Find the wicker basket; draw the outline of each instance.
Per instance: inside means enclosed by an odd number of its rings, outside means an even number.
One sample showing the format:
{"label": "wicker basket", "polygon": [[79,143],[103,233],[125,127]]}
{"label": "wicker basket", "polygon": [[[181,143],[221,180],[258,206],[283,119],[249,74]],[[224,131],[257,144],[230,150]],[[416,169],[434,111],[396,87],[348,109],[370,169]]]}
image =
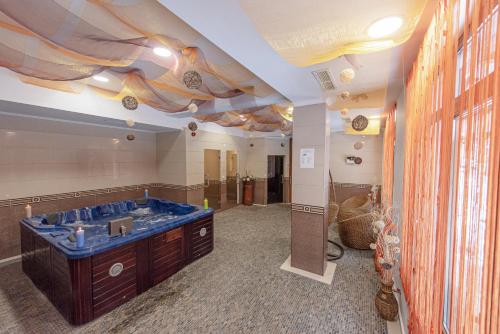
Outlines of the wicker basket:
{"label": "wicker basket", "polygon": [[370,249],[370,244],[375,241],[372,223],[380,217],[375,213],[366,213],[358,212],[358,215],[342,220],[338,220],[338,230],[339,236],[343,244],[351,248],[359,249],[363,250]]}
{"label": "wicker basket", "polygon": [[331,224],[335,222],[336,221],[339,210],[339,206],[338,204],[334,202],[330,202],[329,207],[329,224]]}
{"label": "wicker basket", "polygon": [[343,202],[340,206],[337,218],[338,221],[342,221],[361,214],[370,212],[372,209],[372,203],[367,195],[360,195],[351,197]]}

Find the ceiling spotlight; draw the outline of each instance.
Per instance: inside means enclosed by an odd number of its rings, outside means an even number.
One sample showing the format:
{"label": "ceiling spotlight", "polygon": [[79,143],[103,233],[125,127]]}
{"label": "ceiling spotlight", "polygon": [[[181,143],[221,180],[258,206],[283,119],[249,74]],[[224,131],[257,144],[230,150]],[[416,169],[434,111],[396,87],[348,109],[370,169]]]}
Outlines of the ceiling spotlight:
{"label": "ceiling spotlight", "polygon": [[389,17],[383,18],[375,22],[369,27],[368,31],[368,35],[372,38],[379,38],[390,35],[400,29],[403,23],[403,19],[398,16],[391,16]]}
{"label": "ceiling spotlight", "polygon": [[287,112],[289,115],[293,114],[294,108],[294,107],[295,106],[291,105],[287,107]]}
{"label": "ceiling spotlight", "polygon": [[196,113],[198,110],[198,106],[196,104],[192,103],[188,105],[188,110],[192,113]]}
{"label": "ceiling spotlight", "polygon": [[349,83],[354,79],[355,75],[355,71],[351,68],[346,68],[340,72],[340,78],[341,82],[345,83]]}
{"label": "ceiling spotlight", "polygon": [[106,77],[99,75],[94,75],[93,78],[94,80],[102,82],[109,82],[109,79]]}
{"label": "ceiling spotlight", "polygon": [[173,54],[172,53],[169,49],[162,47],[155,47],[153,50],[153,52],[157,55],[161,57],[169,57]]}

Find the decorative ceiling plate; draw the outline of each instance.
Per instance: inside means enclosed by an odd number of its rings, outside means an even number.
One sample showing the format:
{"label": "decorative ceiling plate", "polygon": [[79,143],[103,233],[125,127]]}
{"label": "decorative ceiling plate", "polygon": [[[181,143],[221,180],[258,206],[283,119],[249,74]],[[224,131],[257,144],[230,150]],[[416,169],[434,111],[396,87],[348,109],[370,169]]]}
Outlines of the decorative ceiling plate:
{"label": "decorative ceiling plate", "polygon": [[127,138],[127,140],[131,141],[135,140],[135,135],[133,134],[128,134],[126,138]]}
{"label": "decorative ceiling plate", "polygon": [[198,128],[197,124],[195,123],[197,122],[190,122],[188,125],[188,129],[192,131],[196,131]]}
{"label": "decorative ceiling plate", "polygon": [[138,105],[138,102],[136,98],[132,96],[124,96],[122,100],[122,104],[125,108],[129,110],[133,110],[137,109]]}
{"label": "decorative ceiling plate", "polygon": [[369,121],[366,117],[362,115],[359,115],[355,117],[352,122],[352,128],[357,131],[362,131],[366,129],[368,125]]}
{"label": "decorative ceiling plate", "polygon": [[192,89],[199,89],[202,85],[202,79],[201,75],[197,72],[193,70],[189,70],[191,71],[186,71],[183,76],[183,81],[187,88]]}

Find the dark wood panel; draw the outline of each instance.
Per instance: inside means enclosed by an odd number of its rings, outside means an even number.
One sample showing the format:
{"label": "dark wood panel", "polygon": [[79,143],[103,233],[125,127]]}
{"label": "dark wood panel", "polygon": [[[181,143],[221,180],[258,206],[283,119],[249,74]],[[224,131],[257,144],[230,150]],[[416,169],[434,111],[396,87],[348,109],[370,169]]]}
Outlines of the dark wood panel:
{"label": "dark wood panel", "polygon": [[51,248],[52,276],[51,280],[52,284],[52,288],[51,299],[54,305],[66,319],[71,319],[72,315],[72,285],[69,264],[66,256],[54,248]]}
{"label": "dark wood panel", "polygon": [[136,263],[136,280],[137,294],[140,294],[145,291],[151,287],[150,272],[149,261],[150,255],[149,242],[149,238],[147,239],[143,239],[136,242],[136,254],[137,258]]}
{"label": "dark wood panel", "polygon": [[92,307],[92,285],[91,268],[92,264],[91,257],[74,260],[70,260],[68,261],[70,272],[73,293],[72,304],[73,304],[72,311],[72,315],[70,321],[72,324],[77,325],[83,324],[90,321],[94,318]]}
{"label": "dark wood panel", "polygon": [[154,285],[164,280],[172,275],[183,267],[185,262],[184,241],[184,227],[179,227],[179,228],[166,232],[151,238],[150,248],[151,252],[150,262],[151,278],[151,283]]}
{"label": "dark wood panel", "polygon": [[[92,300],[94,317],[100,316],[137,295],[136,277],[137,279],[136,266],[137,255],[135,243],[125,245],[111,251],[99,254],[92,257]],[[120,262],[123,266],[122,272],[116,276],[111,276],[110,272],[110,268]]]}
{"label": "dark wood panel", "polygon": [[[187,251],[187,258],[188,264],[202,257],[209,253],[213,250],[213,237],[214,233],[213,220],[213,216],[208,218],[201,220],[191,224],[189,231],[189,237]],[[200,232],[204,227],[206,230],[206,234],[202,236]]]}
{"label": "dark wood panel", "polygon": [[93,257],[92,261],[94,266],[100,265],[100,264],[111,261],[117,257],[120,257],[124,255],[130,255],[130,252],[135,251],[135,244],[133,243],[131,244],[127,244],[123,246],[121,246],[115,249],[107,251],[106,252],[95,255]]}
{"label": "dark wood panel", "polygon": [[32,267],[33,265],[33,275],[32,280],[39,290],[41,290],[49,299],[51,296],[51,275],[50,248],[50,244],[44,239],[34,234],[33,242],[34,240],[34,249]]}
{"label": "dark wood panel", "polygon": [[[71,260],[35,233],[22,225],[21,230],[23,269],[37,287],[42,290],[65,318],[73,325],[79,325],[90,321],[106,313],[176,273],[189,261],[188,255],[195,260],[213,250],[213,216],[154,236],[101,253],[91,257]],[[123,271],[115,278],[109,274],[110,267],[118,261],[124,265]],[[208,232],[203,237],[198,234],[203,227]]]}
{"label": "dark wood panel", "polygon": [[118,294],[101,303],[95,305],[93,310],[94,314],[94,317],[98,317],[104,314],[125,303],[136,296],[136,288],[135,284],[125,289],[124,289]]}

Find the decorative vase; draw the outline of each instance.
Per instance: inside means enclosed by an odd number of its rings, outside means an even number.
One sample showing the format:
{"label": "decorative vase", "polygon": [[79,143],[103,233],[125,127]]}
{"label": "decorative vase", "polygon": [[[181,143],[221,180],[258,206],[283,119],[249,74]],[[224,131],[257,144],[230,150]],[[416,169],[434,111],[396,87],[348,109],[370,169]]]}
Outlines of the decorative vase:
{"label": "decorative vase", "polygon": [[398,313],[398,306],[397,301],[394,295],[392,290],[393,282],[387,283],[389,282],[382,282],[382,286],[377,293],[375,300],[375,304],[378,312],[381,317],[386,320],[390,321],[394,321]]}

